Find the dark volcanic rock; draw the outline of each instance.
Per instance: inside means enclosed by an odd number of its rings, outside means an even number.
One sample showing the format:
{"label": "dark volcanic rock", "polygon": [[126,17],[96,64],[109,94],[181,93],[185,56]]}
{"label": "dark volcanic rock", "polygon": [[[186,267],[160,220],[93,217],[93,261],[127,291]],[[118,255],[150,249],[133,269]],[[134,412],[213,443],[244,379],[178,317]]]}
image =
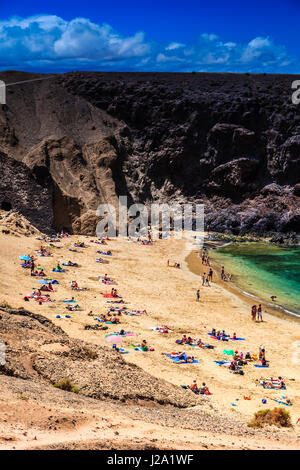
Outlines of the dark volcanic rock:
{"label": "dark volcanic rock", "polygon": [[4,210],[16,210],[23,215],[37,228],[41,231],[47,232],[52,222],[53,217],[52,198],[52,187],[51,182],[47,179],[40,178],[37,180],[25,164],[17,161],[0,152],[0,207]]}
{"label": "dark volcanic rock", "polygon": [[[291,99],[291,84],[298,76],[245,74],[177,73],[130,73],[74,72],[24,86],[22,93],[16,86],[13,94],[8,96],[7,109],[0,111],[0,148],[11,156],[25,162],[38,178],[49,173],[54,183],[54,227],[59,228],[64,226],[76,232],[94,233],[96,221],[95,213],[98,203],[107,202],[117,205],[117,195],[127,195],[130,202],[204,202],[207,220],[213,229],[235,233],[255,232],[263,233],[299,231],[300,125],[300,106],[293,105]],[[26,75],[19,72],[1,73],[1,78],[8,81],[16,81],[15,73],[24,79]],[[24,107],[24,93],[27,99]]]}

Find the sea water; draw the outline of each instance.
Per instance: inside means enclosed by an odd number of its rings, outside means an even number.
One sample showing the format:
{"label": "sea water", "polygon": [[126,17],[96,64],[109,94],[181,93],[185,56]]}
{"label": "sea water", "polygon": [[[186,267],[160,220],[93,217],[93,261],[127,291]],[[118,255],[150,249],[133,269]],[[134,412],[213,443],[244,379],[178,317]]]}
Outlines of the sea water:
{"label": "sea water", "polygon": [[[238,285],[245,293],[257,296],[283,308],[289,313],[300,317],[300,247],[280,247],[267,243],[253,243],[233,243],[219,248],[210,252],[212,259],[225,268],[225,273],[232,273],[232,281]],[[273,303],[270,296],[278,296]]]}

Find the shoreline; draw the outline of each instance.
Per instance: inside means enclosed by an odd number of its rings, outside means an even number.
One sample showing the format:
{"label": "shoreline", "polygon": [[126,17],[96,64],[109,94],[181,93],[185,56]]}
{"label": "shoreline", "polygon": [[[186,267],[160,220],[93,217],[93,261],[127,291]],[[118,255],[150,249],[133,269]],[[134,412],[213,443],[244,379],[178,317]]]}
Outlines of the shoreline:
{"label": "shoreline", "polygon": [[[250,306],[249,311],[253,303],[253,299],[254,299],[261,304],[265,313],[272,315],[284,320],[296,322],[298,325],[300,322],[300,315],[289,311],[283,307],[273,305],[259,296],[251,293],[244,290],[238,285],[234,281],[230,282],[222,282],[216,273],[220,271],[220,265],[215,260],[211,260],[211,265],[214,269],[215,276],[213,282],[227,291],[236,295]],[[199,252],[196,248],[186,256],[184,260],[189,270],[194,274],[200,277],[204,271]],[[203,246],[209,250],[213,248],[216,248],[230,244],[234,241],[228,243],[216,242],[213,244],[205,242]]]}

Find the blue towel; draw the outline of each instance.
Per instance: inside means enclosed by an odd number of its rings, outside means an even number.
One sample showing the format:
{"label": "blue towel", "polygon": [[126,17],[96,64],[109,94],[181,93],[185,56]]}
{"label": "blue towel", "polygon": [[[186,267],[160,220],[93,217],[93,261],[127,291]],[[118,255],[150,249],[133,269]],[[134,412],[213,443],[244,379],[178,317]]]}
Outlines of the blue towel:
{"label": "blue towel", "polygon": [[229,338],[232,340],[240,341],[241,340],[246,340],[243,338],[235,338],[237,339]]}
{"label": "blue towel", "polygon": [[62,270],[60,271],[54,268],[52,271],[52,272],[63,273],[66,271]]}
{"label": "blue towel", "polygon": [[69,303],[67,304],[71,303],[75,303],[75,300],[69,300],[71,301],[65,300],[61,301],[64,303]]}
{"label": "blue towel", "polygon": [[274,399],[272,400],[280,404],[287,406],[292,406],[293,404],[292,403],[290,404],[285,403],[279,400],[276,400]]}
{"label": "blue towel", "polygon": [[254,365],[254,367],[261,368],[267,368],[270,366],[266,365]]}
{"label": "blue towel", "polygon": [[[182,360],[176,357],[171,357],[170,355],[166,356],[168,357],[173,361],[180,364],[191,364],[186,362],[185,363],[181,363],[178,361]],[[200,362],[194,359],[193,363],[198,363]],[[184,358],[184,359],[189,356],[185,355]]]}

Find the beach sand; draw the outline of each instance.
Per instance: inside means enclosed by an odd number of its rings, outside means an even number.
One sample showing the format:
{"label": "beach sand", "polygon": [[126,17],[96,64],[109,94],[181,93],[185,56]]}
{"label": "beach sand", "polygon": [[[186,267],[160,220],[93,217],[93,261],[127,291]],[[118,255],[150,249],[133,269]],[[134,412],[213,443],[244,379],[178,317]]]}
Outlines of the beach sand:
{"label": "beach sand", "polygon": [[[52,249],[53,257],[38,258],[40,265],[46,268],[47,275],[60,281],[57,292],[50,295],[56,302],[39,305],[36,301],[24,302],[23,297],[39,285],[29,271],[21,268],[18,255],[32,253],[34,249],[39,249],[41,242],[32,237],[1,235],[0,303],[5,302],[15,308],[22,307],[45,316],[64,329],[69,336],[112,348],[104,339],[106,333],[117,331],[121,328],[137,333],[138,337],[126,338],[121,345],[126,348],[132,342],[138,342],[145,339],[155,352],[141,352],[129,348],[130,353],[123,356],[126,361],[136,364],[151,374],[177,385],[188,385],[196,378],[199,385],[205,381],[213,395],[209,397],[215,412],[237,416],[244,422],[248,422],[256,410],[280,406],[270,399],[285,395],[293,399],[295,404],[290,407],[283,407],[290,411],[295,431],[299,432],[300,425],[294,425],[300,416],[300,390],[299,386],[300,372],[300,343],[296,344],[300,339],[299,324],[290,319],[276,316],[263,310],[263,323],[253,323],[251,319],[249,299],[233,288],[228,290],[219,282],[213,282],[210,287],[202,287],[200,278],[196,273],[202,269],[201,259],[197,262],[197,254],[186,251],[186,241],[170,238],[156,241],[152,247],[116,238],[104,246],[90,243],[90,237],[74,236],[57,244],[60,248]],[[111,287],[98,282],[97,277],[106,273],[116,281],[118,293],[122,295],[130,309],[147,310],[148,316],[121,316],[121,325],[108,325],[109,329],[105,332],[84,329],[84,325],[97,323],[92,316],[86,315],[92,310],[95,316],[106,312],[109,305],[100,292],[110,292]],[[228,358],[222,354],[223,348],[258,354],[259,345],[264,345],[270,365],[268,369],[255,368],[252,363],[244,367],[245,376],[234,374],[212,362]],[[286,379],[287,391],[266,390],[256,385],[255,379],[271,376],[282,376]],[[207,350],[178,346],[175,342],[183,333],[216,346],[214,350]],[[195,357],[200,363],[177,365],[160,353],[184,350]],[[213,327],[244,337],[247,341],[221,342],[213,339],[207,334]],[[83,311],[71,313],[72,319],[57,319],[55,315],[67,312],[60,300],[74,296]],[[79,264],[80,268],[69,268],[65,274],[50,273],[53,267],[69,259]],[[95,262],[100,249],[111,249],[114,256],[101,256],[110,262],[104,265]],[[167,334],[160,334],[149,328],[163,324],[176,327],[174,332]],[[77,248],[81,253],[74,253],[67,250],[78,239],[88,244],[88,248]],[[70,291],[70,282],[75,279],[80,286],[86,286],[89,290],[80,292]],[[168,260],[181,262],[181,269],[166,266]],[[196,302],[196,291],[199,287],[201,292],[200,302]],[[244,400],[243,395],[251,395],[252,400]],[[262,398],[267,398],[267,405],[262,405]]]}

